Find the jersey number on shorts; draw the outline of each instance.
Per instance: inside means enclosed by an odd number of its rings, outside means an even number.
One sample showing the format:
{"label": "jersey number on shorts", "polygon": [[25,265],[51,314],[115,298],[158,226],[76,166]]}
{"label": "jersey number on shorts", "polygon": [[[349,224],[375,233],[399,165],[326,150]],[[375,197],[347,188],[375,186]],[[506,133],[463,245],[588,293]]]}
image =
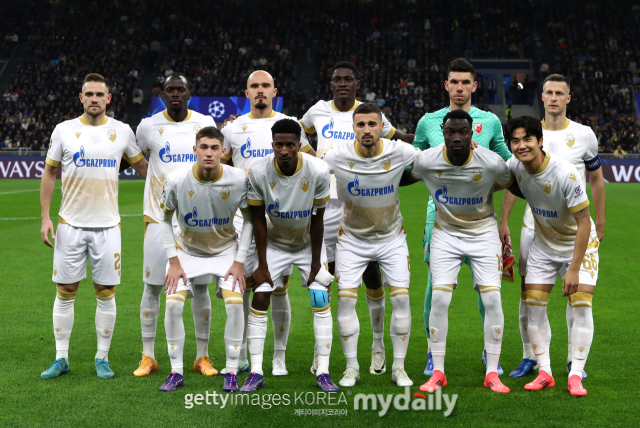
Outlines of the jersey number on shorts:
{"label": "jersey number on shorts", "polygon": [[585,255],[582,264],[584,269],[587,270],[592,270],[596,271],[598,270],[598,266],[595,254],[591,254],[589,255]]}
{"label": "jersey number on shorts", "polygon": [[503,267],[503,259],[501,255],[496,254],[496,256],[498,260],[498,272],[502,273]]}
{"label": "jersey number on shorts", "polygon": [[119,270],[121,267],[121,256],[119,253],[115,253],[114,256],[115,260],[114,267],[115,270]]}

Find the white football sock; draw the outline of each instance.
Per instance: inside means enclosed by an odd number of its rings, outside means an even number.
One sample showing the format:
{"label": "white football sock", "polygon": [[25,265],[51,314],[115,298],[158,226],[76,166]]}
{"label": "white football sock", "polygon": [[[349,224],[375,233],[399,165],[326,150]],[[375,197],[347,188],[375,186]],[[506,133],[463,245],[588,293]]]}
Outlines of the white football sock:
{"label": "white football sock", "polygon": [[160,295],[163,290],[163,285],[153,285],[145,283],[143,294],[140,306],[140,312],[141,326],[143,350],[143,354],[155,359],[155,342],[157,327],[157,322],[160,310]]}
{"label": "white football sock", "polygon": [[571,296],[569,296],[567,300],[566,313],[566,320],[568,332],[568,347],[567,362],[572,361],[573,347],[572,349],[572,330],[574,323],[574,315],[571,303]]}
{"label": "white football sock", "polygon": [[227,316],[225,327],[224,337],[226,353],[226,372],[237,374],[238,364],[244,329],[243,299],[241,293],[229,291],[223,289],[222,291],[225,304],[225,308]]}
{"label": "white football sock", "polygon": [[573,346],[572,365],[569,377],[576,375],[581,377],[589,353],[593,338],[594,332],[594,327],[592,309],[592,301],[593,295],[582,292],[577,292],[570,296],[571,300],[573,317],[572,342]]}
{"label": "white football sock", "polygon": [[393,348],[394,359],[392,369],[403,368],[409,342],[411,327],[411,314],[410,309],[408,288],[389,286],[390,295],[390,299],[392,306],[392,315],[390,325],[390,332]]}
{"label": "white football sock", "polygon": [[271,295],[271,317],[274,334],[274,359],[279,358],[284,362],[290,327],[291,319],[291,307],[288,294],[288,288],[289,284],[285,283],[283,288],[274,290]]}
{"label": "white football sock", "polygon": [[106,358],[107,359],[116,319],[116,308],[115,295],[116,287],[100,290],[93,289],[96,295],[97,303],[95,318],[95,323],[97,335],[97,352],[95,358],[100,359]]}
{"label": "white football sock", "polygon": [[251,362],[251,370],[263,376],[263,370],[262,366],[263,362],[264,343],[266,338],[267,328],[267,311],[260,311],[251,307],[248,319],[247,340]]}
{"label": "white football sock", "polygon": [[58,287],[53,309],[53,320],[54,334],[56,346],[56,359],[63,358],[68,362],[68,356],[70,337],[74,322],[74,303],[77,292],[66,292]]}
{"label": "white football sock", "polygon": [[453,285],[434,285],[432,291],[432,299],[431,310],[429,320],[431,351],[433,359],[434,369],[444,373],[444,363],[446,351],[446,342],[448,331],[448,311],[452,299]]}
{"label": "white football sock", "polygon": [[547,305],[549,297],[549,293],[538,290],[527,290],[527,302],[529,317],[529,325],[527,329],[531,343],[539,368],[551,375],[550,358],[549,347],[550,349],[550,327],[547,315]]}
{"label": "white football sock", "polygon": [[527,331],[528,327],[528,309],[526,303],[526,292],[521,290],[521,296],[519,306],[519,325],[521,337],[523,345],[523,359],[535,359],[535,355],[531,346],[528,333]]}
{"label": "white football sock", "polygon": [[485,349],[487,353],[487,357],[486,376],[491,372],[497,372],[502,342],[504,327],[504,316],[502,308],[500,290],[499,286],[486,286],[478,285],[485,312],[484,333]]}
{"label": "white football sock", "polygon": [[192,287],[193,296],[191,304],[194,323],[197,348],[196,360],[203,356],[209,356],[208,349],[210,335],[211,319],[211,301],[209,293],[208,284],[194,284]]}
{"label": "white football sock", "polygon": [[315,348],[318,352],[318,364],[316,374],[329,373],[329,362],[332,343],[333,323],[330,305],[329,303],[323,308],[312,308],[313,312],[313,327],[315,339]]}
{"label": "white football sock", "polygon": [[166,300],[165,317],[165,327],[168,349],[168,353],[170,358],[172,371],[183,375],[183,354],[185,339],[185,334],[183,318],[184,303],[187,293],[186,291],[181,291],[174,294],[169,295]]}
{"label": "white football sock", "polygon": [[[357,314],[355,308],[357,301],[357,288],[343,289],[338,291],[338,299],[337,324],[340,341],[346,360],[346,364],[347,368],[353,368],[359,371],[359,365],[357,359],[357,350],[360,326]],[[316,348],[318,352],[322,351]]]}
{"label": "white football sock", "polygon": [[247,343],[248,323],[248,318],[250,313],[251,305],[251,301],[252,293],[250,289],[250,283],[251,279],[247,277],[247,289],[243,295],[243,315],[244,327],[242,343],[240,350],[239,361],[248,361]]}
{"label": "white football sock", "polygon": [[385,296],[384,287],[381,287],[376,290],[366,289],[366,299],[369,311],[371,325],[373,333],[373,340],[372,349],[385,349],[383,340],[384,336]]}

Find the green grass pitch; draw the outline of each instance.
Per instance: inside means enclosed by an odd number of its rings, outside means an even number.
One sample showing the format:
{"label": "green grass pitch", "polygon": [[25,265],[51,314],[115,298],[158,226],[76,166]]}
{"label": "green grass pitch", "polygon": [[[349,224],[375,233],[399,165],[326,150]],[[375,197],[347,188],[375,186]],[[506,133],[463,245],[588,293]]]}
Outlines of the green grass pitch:
{"label": "green grass pitch", "polygon": [[[55,358],[51,313],[56,290],[51,280],[53,251],[42,244],[39,234],[39,180],[1,180],[0,185],[0,235],[1,245],[0,356],[0,426],[12,427],[149,426],[354,426],[523,426],[638,426],[640,422],[635,396],[640,348],[638,336],[638,240],[640,186],[625,184],[607,184],[607,230],[600,251],[599,281],[594,301],[595,336],[586,369],[590,377],[583,383],[590,393],[584,398],[571,397],[566,389],[566,344],[565,301],[558,286],[551,295],[549,311],[553,334],[551,353],[556,387],[538,392],[527,392],[522,387],[533,378],[515,379],[506,376],[521,361],[521,344],[517,320],[520,284],[504,282],[502,295],[505,318],[505,331],[501,363],[505,371],[502,381],[512,389],[509,395],[496,394],[483,387],[484,369],[480,357],[483,340],[476,293],[472,290],[469,269],[463,266],[450,310],[450,326],[446,364],[449,383],[442,393],[459,394],[454,412],[446,419],[441,411],[401,411],[391,408],[383,419],[374,411],[354,410],[355,393],[392,395],[403,391],[390,382],[390,370],[380,377],[368,374],[372,336],[363,289],[359,292],[358,310],[361,326],[359,349],[362,383],[347,391],[339,405],[295,403],[294,394],[317,391],[314,378],[309,371],[313,353],[312,318],[307,290],[301,289],[297,270],[291,281],[292,322],[287,355],[288,377],[275,378],[270,375],[273,340],[270,321],[265,351],[266,386],[259,394],[290,394],[290,404],[264,409],[256,405],[218,406],[205,404],[185,409],[185,395],[221,391],[223,377],[207,378],[189,369],[196,352],[190,304],[186,305],[184,316],[186,329],[185,387],[172,394],[157,391],[170,371],[163,325],[164,302],[158,328],[156,347],[160,370],[142,379],[131,375],[141,357],[139,307],[142,290],[142,202],[143,182],[122,182],[120,189],[120,210],[122,217],[122,283],[117,289],[117,321],[109,358],[116,376],[113,380],[98,380],[93,365],[96,342],[94,319],[96,303],[89,277],[81,283],[75,306],[75,321],[70,350],[71,373],[54,380],[42,380],[39,375]],[[428,193],[421,183],[401,190],[401,203],[411,254],[412,282],[410,291],[413,323],[405,369],[414,382],[411,395],[428,379],[423,374],[427,344],[422,317],[427,268],[422,261],[421,241]],[[224,366],[223,332],[225,319],[223,303],[215,297],[212,286],[213,314],[210,349],[216,369]],[[337,384],[346,365],[335,326],[330,368]],[[517,203],[510,221],[514,250],[517,255],[524,202]],[[297,416],[296,409],[344,409],[346,416]],[[387,364],[391,365],[393,354],[388,332],[391,309],[387,291],[385,337]],[[51,211],[54,220],[60,203],[60,191],[56,190]],[[495,202],[498,211],[502,196],[498,193]],[[338,302],[334,298],[334,321]]]}

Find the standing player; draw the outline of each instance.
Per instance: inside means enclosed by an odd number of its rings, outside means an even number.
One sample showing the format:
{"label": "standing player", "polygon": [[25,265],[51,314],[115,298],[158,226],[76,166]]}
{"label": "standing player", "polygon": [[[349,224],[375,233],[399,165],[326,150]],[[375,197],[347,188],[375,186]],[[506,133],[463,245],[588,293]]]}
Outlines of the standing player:
{"label": "standing player", "polygon": [[[545,151],[560,156],[574,165],[578,171],[584,189],[586,189],[586,171],[588,171],[596,217],[596,229],[599,240],[603,240],[605,223],[605,199],[604,180],[599,157],[597,139],[591,128],[569,120],[566,116],[566,107],[571,99],[569,81],[563,76],[556,73],[545,78],[542,96],[545,111],[545,117],[542,122],[542,128]],[[521,296],[519,308],[519,323],[523,347],[523,361],[509,376],[520,377],[530,374],[536,367],[536,361],[527,331],[528,321],[525,287],[525,276],[529,251],[534,238],[534,218],[529,206],[527,206],[521,231],[519,266],[521,277]],[[509,235],[508,218],[517,198],[506,191],[500,218],[500,235],[504,241]],[[568,330],[568,354],[567,359],[568,371],[571,371],[572,357],[572,344],[573,308],[569,300],[566,309],[566,318]],[[586,379],[587,375],[583,370],[582,379]]]}
{"label": "standing player", "polygon": [[[183,354],[185,333],[182,316],[185,298],[204,298],[193,293],[195,278],[214,276],[222,289],[227,317],[224,338],[229,372],[226,376],[223,391],[238,391],[236,376],[242,336],[244,329],[241,302],[245,284],[245,278],[243,265],[251,239],[252,227],[247,201],[248,182],[243,170],[221,165],[220,161],[224,153],[222,134],[214,125],[201,129],[195,138],[194,154],[197,158],[194,166],[181,168],[169,175],[162,192],[163,219],[159,225],[161,237],[169,262],[165,283],[167,295],[165,318],[165,327],[172,372],[161,387],[160,391],[174,391],[177,387],[184,386],[183,371]],[[239,248],[236,255],[237,238],[233,222],[234,215],[239,208],[243,211],[244,221]],[[179,232],[175,236],[172,226],[173,213],[179,222]]]}
{"label": "standing player", "polygon": [[[349,62],[340,62],[333,67],[330,87],[335,99],[328,101],[320,101],[310,108],[300,121],[308,135],[317,133],[318,142],[317,147],[319,157],[329,150],[342,143],[352,144],[356,138],[353,129],[353,112],[361,103],[355,99],[361,84],[359,71],[355,65]],[[385,302],[379,266],[374,260],[368,266],[363,274],[374,340],[372,346],[372,360],[370,370],[371,374],[383,374],[386,370],[383,335],[384,331],[384,322]],[[335,269],[335,252],[340,220],[343,214],[343,204],[337,197],[335,178],[332,175],[331,198],[327,205],[325,219],[325,233],[324,237],[329,263],[329,271],[333,273]],[[408,143],[413,141],[413,134],[404,134],[396,130],[382,114],[383,127],[381,136],[387,139],[399,139]],[[315,355],[311,371],[315,373],[316,361]]]}
{"label": "standing player", "polygon": [[[95,358],[95,368],[99,378],[108,379],[114,376],[107,359],[116,319],[115,290],[121,279],[121,247],[120,218],[118,208],[118,174],[120,162],[123,156],[142,178],[146,177],[147,163],[135,142],[135,137],[129,126],[105,115],[106,106],[111,100],[108,84],[103,76],[92,72],[85,77],[79,97],[85,113],[77,119],[65,121],[56,126],[52,134],[40,191],[42,225],[41,238],[46,245],[54,248],[54,256],[52,280],[57,284],[57,295],[53,308],[53,322],[56,345],[56,360],[40,377],[47,379],[69,372],[68,354],[71,331],[74,323],[74,302],[80,281],[86,277],[86,265],[89,258],[97,303],[95,318],[98,348]],[[49,212],[57,171],[62,166],[62,199],[56,238]],[[49,241],[49,233],[55,240],[55,248]]]}
{"label": "standing player", "polygon": [[[448,69],[448,79],[444,83],[444,87],[449,92],[450,106],[436,112],[425,114],[417,125],[415,141],[412,143],[421,150],[435,147],[444,144],[442,129],[443,118],[451,111],[462,110],[468,113],[473,119],[473,139],[479,146],[487,148],[497,153],[506,161],[511,158],[511,154],[505,144],[500,121],[495,114],[483,111],[471,105],[471,94],[477,89],[477,84],[474,80],[475,72],[474,66],[464,59],[458,58],[450,63]],[[435,217],[435,205],[431,195],[428,202],[427,217],[423,245],[425,262],[430,263],[430,240]],[[428,339],[430,337],[429,326],[432,292],[432,279],[431,272],[429,272],[427,290],[425,296],[423,316]],[[428,360],[424,373],[430,377],[433,373],[433,362],[431,352],[431,341],[428,340]],[[485,316],[485,311],[480,294],[478,294],[478,307],[484,326]],[[483,352],[482,359],[486,366],[486,352]],[[498,374],[502,374],[502,368],[498,363]],[[469,259],[464,261],[469,265]]]}
{"label": "standing player", "polygon": [[530,247],[525,275],[526,300],[528,316],[528,335],[540,370],[536,380],[524,386],[526,390],[537,390],[555,385],[550,365],[550,349],[551,331],[547,314],[547,305],[550,293],[558,277],[563,279],[563,294],[568,297],[573,312],[574,320],[571,332],[572,358],[567,388],[573,396],[585,396],[587,392],[582,385],[582,374],[591,346],[594,332],[592,301],[598,275],[598,251],[599,241],[595,225],[589,214],[589,203],[579,171],[572,163],[560,156],[542,150],[543,138],[543,129],[539,120],[526,116],[511,120],[507,125],[506,130],[515,158],[509,162],[509,166],[528,202],[535,218],[535,239]]}
{"label": "standing player", "polygon": [[[226,151],[223,162],[230,162],[233,166],[243,169],[248,176],[252,162],[264,158],[273,152],[271,128],[275,122],[285,118],[295,119],[273,110],[272,101],[277,93],[272,76],[263,70],[254,71],[248,78],[245,94],[251,106],[251,112],[236,118],[222,128]],[[288,374],[285,361],[285,352],[289,333],[291,314],[291,307],[288,295],[288,279],[292,269],[288,269],[285,275],[283,288],[274,291],[271,296],[271,310],[274,335],[274,356],[272,364],[272,375],[277,376],[283,376]],[[247,356],[246,327],[246,320],[249,314],[251,293],[244,294],[245,326],[245,333],[242,344],[239,371],[249,371],[249,365]],[[255,263],[254,254],[256,244],[252,242],[245,265],[247,277],[252,275]],[[315,152],[304,135],[301,139],[301,151],[315,156]],[[235,218],[234,223],[238,234],[243,224],[242,217],[239,212]],[[223,375],[227,370],[222,370]]]}
{"label": "standing player", "polygon": [[[340,201],[344,203],[344,214],[341,219],[336,248],[336,274],[339,293],[339,303],[337,324],[343,349],[347,362],[347,367],[339,386],[354,386],[360,379],[357,350],[360,327],[355,307],[363,273],[371,261],[378,262],[384,274],[385,283],[389,285],[390,299],[393,307],[390,328],[394,359],[392,369],[392,381],[402,387],[414,385],[403,368],[408,346],[411,326],[411,317],[408,291],[410,282],[409,255],[398,196],[400,181],[406,167],[412,164],[420,152],[414,147],[405,143],[379,138],[383,128],[382,113],[376,105],[362,102],[353,112],[353,128],[355,139],[354,143],[339,144],[325,154],[323,158],[337,182],[337,194]],[[384,299],[384,292],[379,293]]]}
{"label": "standing player", "polygon": [[431,245],[431,269],[433,288],[429,329],[434,368],[433,375],[419,390],[431,392],[448,384],[444,372],[444,363],[448,330],[448,311],[457,282],[458,274],[464,259],[468,259],[474,274],[474,289],[479,293],[485,309],[484,336],[487,364],[484,386],[498,393],[508,393],[509,389],[499,379],[497,370],[504,328],[504,318],[501,302],[502,253],[493,201],[494,183],[506,188],[512,185],[513,177],[501,156],[481,146],[471,152],[470,148],[473,132],[473,118],[463,110],[459,109],[447,113],[443,120],[444,146],[429,149],[421,153],[413,168],[413,175],[425,182],[435,202],[437,208]]}
{"label": "standing player", "polygon": [[[134,376],[145,376],[158,369],[155,354],[155,341],[157,325],[160,309],[160,294],[163,288],[168,258],[162,246],[159,223],[164,219],[160,204],[163,186],[169,173],[184,166],[193,164],[197,160],[192,148],[195,136],[202,128],[216,125],[212,118],[188,109],[188,101],[191,99],[188,80],[183,75],[173,74],[165,82],[163,95],[167,109],[141,121],[137,129],[137,144],[145,155],[149,153],[149,173],[145,184],[144,203],[144,219],[145,223],[143,273],[144,288],[140,308],[143,355],[138,368],[134,372]],[[206,375],[217,375],[217,370],[213,367],[208,355],[208,346],[210,327],[211,304],[208,289],[211,277],[202,276],[196,279],[193,289],[192,311],[194,320],[196,340],[199,358],[194,364],[194,369]],[[178,220],[174,219],[174,229],[178,227]]]}
{"label": "standing player", "polygon": [[326,254],[323,242],[323,218],[325,205],[329,198],[330,179],[326,164],[319,159],[299,153],[301,132],[298,122],[288,119],[281,119],[272,126],[274,153],[252,164],[249,176],[250,182],[249,201],[252,211],[258,264],[253,274],[254,291],[248,323],[248,339],[252,371],[241,388],[241,392],[253,392],[265,385],[262,369],[263,351],[267,328],[267,312],[272,292],[283,287],[283,275],[290,264],[296,265],[301,273],[303,284],[309,289],[313,314],[313,326],[316,348],[319,352],[317,384],[324,392],[334,392],[338,390],[331,380],[328,370],[332,339],[332,317],[327,289],[333,279],[326,269]]}

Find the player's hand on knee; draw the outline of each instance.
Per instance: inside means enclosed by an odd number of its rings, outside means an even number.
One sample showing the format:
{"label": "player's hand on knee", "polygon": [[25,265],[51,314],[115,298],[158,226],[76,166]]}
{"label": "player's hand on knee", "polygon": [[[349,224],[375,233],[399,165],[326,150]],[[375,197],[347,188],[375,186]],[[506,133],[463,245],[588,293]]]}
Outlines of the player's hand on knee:
{"label": "player's hand on knee", "polygon": [[310,271],[308,280],[307,285],[309,285],[315,281],[316,276],[322,267],[322,265],[320,261],[316,261],[318,262],[312,262],[310,267]]}
{"label": "player's hand on knee", "polygon": [[254,272],[252,276],[253,280],[253,288],[254,290],[262,284],[267,283],[273,287],[274,286],[267,266],[259,266]]}
{"label": "player's hand on knee", "polygon": [[579,271],[575,271],[570,268],[565,275],[563,279],[563,296],[566,297],[575,293],[577,290],[579,282]]}
{"label": "player's hand on knee", "polygon": [[187,284],[187,277],[185,272],[182,268],[176,256],[170,259],[170,265],[169,269],[165,278],[165,290],[168,295],[176,293],[180,277],[183,279],[184,284]]}
{"label": "player's hand on knee", "polygon": [[504,225],[500,224],[498,229],[499,233],[500,240],[503,245],[507,245],[509,242],[510,235],[510,231],[508,225]]}
{"label": "player's hand on knee", "polygon": [[246,288],[246,279],[245,275],[244,264],[236,261],[232,265],[226,273],[224,278],[224,282],[228,280],[229,276],[233,276],[232,287],[232,291],[236,291],[236,282],[238,286],[238,293],[243,294]]}
{"label": "player's hand on knee", "polygon": [[49,240],[49,234],[51,234],[51,238],[54,239],[56,238],[53,224],[50,218],[42,219],[41,232],[41,238],[44,244],[49,247],[53,248],[53,244]]}
{"label": "player's hand on knee", "polygon": [[242,115],[236,114],[238,115],[231,115],[224,121],[222,126],[221,129],[225,127],[228,123],[232,123],[236,119]]}

